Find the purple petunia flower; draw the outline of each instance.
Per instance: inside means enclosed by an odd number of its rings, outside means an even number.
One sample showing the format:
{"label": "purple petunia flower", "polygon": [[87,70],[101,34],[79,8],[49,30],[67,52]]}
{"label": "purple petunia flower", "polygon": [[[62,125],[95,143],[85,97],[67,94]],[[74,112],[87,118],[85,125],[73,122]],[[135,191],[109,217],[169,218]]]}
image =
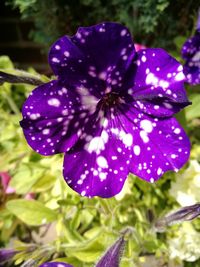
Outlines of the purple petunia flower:
{"label": "purple petunia flower", "polygon": [[186,221],[190,221],[194,219],[199,216],[200,216],[200,203],[199,203],[192,205],[180,208],[180,209],[165,216],[157,220],[155,224],[156,229],[158,232],[162,232],[164,231],[166,226]]}
{"label": "purple petunia flower", "polygon": [[11,260],[12,260],[12,259],[15,255],[16,253],[17,255],[17,251],[16,251],[12,249],[3,249],[5,248],[1,249],[0,250],[0,266],[2,266],[1,264],[3,264]]}
{"label": "purple petunia flower", "polygon": [[194,85],[200,84],[200,9],[199,12],[197,24],[196,28],[195,35],[187,40],[184,44],[182,48],[182,56],[186,61],[185,65],[184,66],[184,72],[186,76],[187,80],[188,83]]}
{"label": "purple petunia flower", "polygon": [[124,250],[125,245],[125,241],[123,237],[121,237],[109,248],[98,262],[95,267],[112,267],[110,266],[115,267],[119,267],[121,258]]}
{"label": "purple petunia flower", "polygon": [[38,267],[74,267],[71,265],[66,263],[60,262],[48,262],[44,263]]}
{"label": "purple petunia flower", "polygon": [[39,153],[43,155],[50,155],[65,152],[63,172],[65,179],[69,186],[83,196],[94,197],[92,196],[110,197],[120,192],[127,177],[130,172],[149,182],[154,182],[168,170],[178,171],[189,158],[190,144],[188,138],[176,119],[171,117],[189,104],[184,88],[185,77],[182,66],[162,49],[147,49],[136,52],[130,33],[126,27],[116,23],[103,23],[95,26],[79,28],[77,33],[71,37],[65,36],[59,39],[51,48],[49,55],[49,62],[55,74],[57,79],[40,86],[34,90],[24,104],[22,112],[24,117],[21,123],[26,138],[30,146]]}

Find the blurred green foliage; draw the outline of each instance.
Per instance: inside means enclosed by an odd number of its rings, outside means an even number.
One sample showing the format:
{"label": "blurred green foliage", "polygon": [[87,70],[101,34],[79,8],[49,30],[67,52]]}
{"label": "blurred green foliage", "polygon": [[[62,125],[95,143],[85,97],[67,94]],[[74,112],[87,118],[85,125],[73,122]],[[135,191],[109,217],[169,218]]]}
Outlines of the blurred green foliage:
{"label": "blurred green foliage", "polygon": [[[126,239],[127,243],[124,255],[120,267],[142,267],[144,263],[149,264],[152,257],[159,260],[153,265],[158,267],[166,263],[174,267],[198,267],[200,256],[199,244],[200,240],[200,220],[170,227],[163,233],[156,233],[153,224],[155,219],[160,217],[182,204],[180,196],[185,194],[189,197],[185,199],[184,205],[188,204],[187,200],[199,201],[198,189],[200,189],[200,138],[199,131],[200,117],[198,105],[200,87],[188,88],[189,97],[193,100],[194,104],[187,108],[185,121],[191,142],[193,146],[189,163],[177,174],[170,172],[166,174],[155,184],[150,184],[130,174],[122,193],[110,199],[102,199],[97,197],[90,199],[80,196],[69,188],[62,177],[62,155],[47,157],[41,156],[30,149],[26,142],[19,124],[21,117],[20,111],[23,102],[34,87],[29,85],[13,85],[4,83],[0,88],[0,172],[8,172],[11,177],[10,186],[15,189],[15,193],[8,194],[1,188],[0,193],[0,245],[4,247],[12,242],[13,246],[18,252],[14,258],[14,264],[20,266],[23,262],[29,266],[38,266],[43,262],[53,258],[73,264],[77,267],[92,267],[100,256],[119,236],[122,231],[129,229]],[[0,70],[16,74],[13,64],[7,56],[1,56],[0,61]],[[30,68],[28,72],[45,81],[47,77],[41,76]],[[26,198],[31,191],[32,199]]]}
{"label": "blurred green foliage", "polygon": [[20,10],[23,19],[33,19],[35,26],[35,30],[31,32],[31,37],[37,42],[44,44],[47,48],[59,37],[66,34],[74,34],[79,26],[88,26],[99,23],[103,21],[114,21],[119,22],[127,26],[133,34],[135,41],[146,45],[152,47],[174,48],[173,39],[178,35],[190,35],[194,22],[196,18],[199,5],[199,1],[189,0],[181,0],[177,1],[171,0],[110,0],[109,1],[103,0],[41,0],[6,0],[6,3]]}

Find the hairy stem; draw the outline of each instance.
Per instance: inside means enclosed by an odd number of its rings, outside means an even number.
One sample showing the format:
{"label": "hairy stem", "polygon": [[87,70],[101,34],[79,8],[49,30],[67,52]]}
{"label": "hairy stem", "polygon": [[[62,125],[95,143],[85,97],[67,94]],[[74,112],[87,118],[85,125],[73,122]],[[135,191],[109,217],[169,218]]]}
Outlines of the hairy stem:
{"label": "hairy stem", "polygon": [[0,71],[0,85],[4,83],[4,82],[13,83],[22,83],[34,85],[42,85],[43,83],[42,81],[36,78],[35,78],[28,76],[19,76],[7,73]]}

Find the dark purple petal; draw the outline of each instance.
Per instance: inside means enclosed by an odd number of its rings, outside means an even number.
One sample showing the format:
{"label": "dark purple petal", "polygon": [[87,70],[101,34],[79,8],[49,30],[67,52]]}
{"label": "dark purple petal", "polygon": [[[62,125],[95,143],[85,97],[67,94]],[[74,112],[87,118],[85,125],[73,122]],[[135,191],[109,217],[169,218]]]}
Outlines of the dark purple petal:
{"label": "dark purple petal", "polygon": [[[84,145],[80,142],[67,153],[65,153],[63,174],[66,181],[70,187],[83,196],[94,197],[92,196],[111,197],[120,192],[127,177],[129,172],[128,165],[129,167],[131,156],[131,146],[133,141],[131,136],[126,134],[126,133],[120,125],[117,117],[116,119],[109,121],[107,119],[101,120],[95,124],[96,131],[90,127],[91,130],[84,134]],[[99,124],[103,124],[103,128]]]}
{"label": "dark purple petal", "polygon": [[125,242],[124,238],[122,237],[118,239],[106,252],[96,265],[95,267],[119,267],[120,265],[121,256],[122,256],[124,250]]}
{"label": "dark purple petal", "polygon": [[44,263],[38,267],[74,267],[72,265],[62,262],[47,262],[45,263]]}
{"label": "dark purple petal", "polygon": [[185,65],[184,66],[184,73],[186,76],[188,84],[189,83],[193,85],[200,84],[200,33],[196,33],[196,35],[189,39],[185,42],[182,48],[182,56],[186,61]]}
{"label": "dark purple petal", "polygon": [[154,182],[166,172],[170,170],[177,171],[186,163],[189,157],[190,151],[190,144],[189,140],[184,131],[175,118],[163,119],[153,118],[144,114],[140,113],[135,109],[131,109],[126,112],[125,116],[121,117],[121,123],[125,125],[127,133],[131,134],[133,137],[133,142],[132,151],[133,155],[130,167],[130,171],[141,178],[149,182]]}
{"label": "dark purple petal", "polygon": [[90,114],[94,113],[98,99],[90,94],[89,90],[83,87],[72,88],[72,89],[65,86],[60,82],[56,81],[51,82],[43,85],[34,90],[24,104],[22,109],[23,119],[21,123],[26,138],[30,146],[39,153],[45,155],[49,155],[62,152],[66,152],[68,150],[75,144],[79,137],[83,126],[89,119]]}
{"label": "dark purple petal", "polygon": [[188,100],[184,88],[183,81],[185,81],[185,77],[183,73],[183,67],[173,58],[162,49],[146,49],[138,52],[138,56],[136,61],[130,69],[127,75],[127,79],[124,85],[127,87],[128,94],[135,100],[134,107],[141,109],[145,113],[158,117],[166,117],[171,116],[179,111],[187,105],[188,105]]}
{"label": "dark purple petal", "polygon": [[49,62],[55,74],[68,82],[77,84],[77,81],[84,80],[98,80],[105,83],[105,85],[115,87],[121,83],[122,77],[131,63],[135,55],[135,50],[130,33],[126,27],[116,23],[107,22],[89,27],[80,27],[77,32],[73,37],[69,37],[65,36],[58,40],[51,48],[49,55]]}
{"label": "dark purple petal", "polygon": [[154,182],[168,170],[172,170],[177,171],[185,164],[189,157],[190,145],[189,141],[184,131],[179,124],[174,118],[164,119],[153,118],[144,114],[133,108],[128,110],[125,108],[111,120],[105,120],[103,129],[95,123],[95,127],[99,130],[85,133],[84,138],[88,142],[84,142],[84,146],[80,143],[67,153],[65,154],[64,167],[64,177],[69,186],[82,195],[93,197],[93,196],[110,197],[118,193],[121,189],[129,172],[131,172],[150,182]]}
{"label": "dark purple petal", "polygon": [[182,52],[182,57],[186,60],[187,60],[193,56],[198,52],[199,52],[200,48],[200,34],[196,34],[196,35],[188,39],[184,44],[182,48],[181,54]]}

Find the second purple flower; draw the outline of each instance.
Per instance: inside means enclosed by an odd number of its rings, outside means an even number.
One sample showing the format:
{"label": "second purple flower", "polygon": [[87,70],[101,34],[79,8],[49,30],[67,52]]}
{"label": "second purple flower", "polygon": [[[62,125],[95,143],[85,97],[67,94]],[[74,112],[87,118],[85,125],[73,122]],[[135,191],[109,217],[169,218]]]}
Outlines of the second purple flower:
{"label": "second purple flower", "polygon": [[103,23],[95,26],[79,28],[77,34],[71,37],[65,36],[59,39],[51,48],[49,55],[49,62],[57,79],[36,88],[31,94],[23,106],[23,119],[21,123],[26,138],[30,146],[39,153],[43,155],[50,155],[65,152],[63,172],[64,177],[68,185],[83,196],[94,197],[92,196],[110,197],[120,192],[127,177],[130,172],[149,182],[154,182],[168,170],[178,171],[189,158],[190,143],[184,131],[173,115],[189,104],[184,88],[185,77],[182,66],[162,49],[147,49],[136,52],[130,33],[126,27],[116,23]]}

